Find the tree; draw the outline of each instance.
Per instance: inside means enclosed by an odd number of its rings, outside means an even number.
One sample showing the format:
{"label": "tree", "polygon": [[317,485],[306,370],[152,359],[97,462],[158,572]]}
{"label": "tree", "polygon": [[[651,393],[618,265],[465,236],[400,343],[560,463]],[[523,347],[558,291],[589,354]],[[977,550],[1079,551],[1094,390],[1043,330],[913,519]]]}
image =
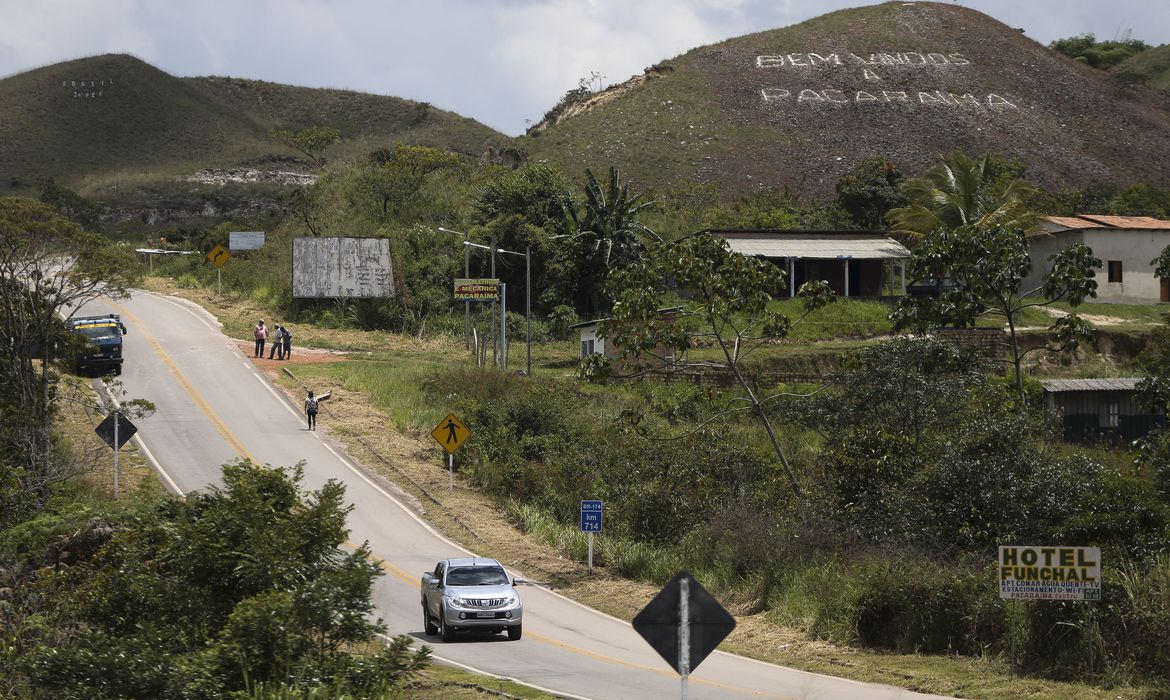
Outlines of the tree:
{"label": "tree", "polygon": [[961,227],[988,228],[992,227],[1028,229],[1034,224],[1034,216],[1026,204],[1036,191],[1033,186],[1005,169],[1004,164],[987,155],[975,161],[958,151],[954,151],[926,173],[925,177],[909,181],[904,189],[910,205],[890,210],[888,217],[895,229],[919,238],[942,228],[955,229]]}
{"label": "tree", "polygon": [[[743,362],[751,352],[772,340],[786,336],[794,321],[767,306],[785,287],[785,273],[771,263],[732,252],[724,239],[704,232],[671,244],[655,244],[644,259],[612,273],[609,285],[616,299],[612,319],[602,324],[600,332],[622,349],[622,355],[635,370],[667,365],[670,358],[659,353],[661,347],[680,354],[690,346],[693,337],[711,337],[723,355],[723,365],[733,375],[745,398],[736,411],[752,413],[761,423],[795,493],[800,491],[799,483],[768,416],[767,404],[776,397],[759,397],[744,372]],[[809,282],[801,287],[799,294],[804,303],[804,313],[796,322],[836,299],[824,282]],[[697,321],[700,330],[691,333],[678,318],[665,317],[659,311],[666,305],[667,281],[688,293],[679,318]]]}
{"label": "tree", "polygon": [[388,221],[391,213],[399,213],[403,207],[415,199],[431,175],[440,171],[460,168],[462,164],[458,155],[447,151],[428,147],[398,144],[392,149],[378,149],[370,154],[368,165],[359,171],[357,180],[360,193],[374,201],[381,211],[382,221]]}
{"label": "tree", "polygon": [[50,177],[38,181],[41,191],[40,200],[84,228],[91,229],[96,228],[103,212],[103,208],[90,200],[67,188],[56,183],[54,179]]}
{"label": "tree", "polygon": [[563,235],[570,239],[558,248],[561,254],[562,282],[571,288],[572,293],[564,296],[574,299],[579,313],[586,317],[594,317],[608,311],[610,304],[603,294],[607,276],[611,270],[621,269],[634,263],[639,259],[645,246],[644,239],[661,240],[656,234],[638,220],[640,213],[654,203],[642,200],[642,195],[630,195],[628,183],[621,184],[618,171],[611,166],[605,186],[598,181],[591,170],[586,170],[585,197],[578,203],[566,194],[563,203]]}
{"label": "tree", "polygon": [[341,140],[341,133],[335,128],[323,126],[313,126],[301,130],[285,129],[278,129],[271,132],[270,138],[279,143],[294,149],[308,157],[317,168],[324,168],[326,161],[326,150]]}
{"label": "tree", "polygon": [[1094,34],[1088,33],[1078,36],[1055,40],[1048,47],[1073,59],[1102,70],[1114,67],[1132,56],[1152,48],[1143,41],[1132,39],[1127,31],[1120,40],[1098,42]]}
{"label": "tree", "polygon": [[1018,334],[1021,313],[1028,308],[1049,306],[1058,301],[1065,301],[1073,308],[1096,294],[1095,269],[1102,264],[1086,245],[1074,244],[1048,258],[1053,265],[1039,286],[1024,290],[1023,284],[1033,268],[1024,231],[1011,228],[966,226],[956,229],[943,228],[932,232],[916,251],[910,265],[910,275],[916,279],[932,278],[952,280],[957,288],[934,297],[903,297],[891,315],[896,329],[923,332],[941,325],[972,326],[983,317],[1002,318],[1008,327],[1009,339],[1005,345],[1014,371],[1021,406],[1025,401],[1021,362],[1028,353],[1042,349],[1054,353],[1075,349],[1079,343],[1092,337],[1092,328],[1074,313],[1060,316],[1049,328],[1048,344],[1024,350],[1020,346]]}
{"label": "tree", "polygon": [[52,623],[36,645],[18,650],[13,666],[23,670],[34,689],[55,697],[229,697],[250,683],[283,683],[310,689],[317,685],[365,698],[422,668],[430,650],[407,651],[410,639],[397,638],[389,648],[364,660],[351,656],[349,649],[377,644],[376,635],[386,630],[381,620],[373,618],[372,584],[383,573],[365,543],[348,552],[341,549],[348,539],[345,486],[331,480],[314,492],[302,490],[302,468],[258,468],[245,461],[223,466],[223,486],[112,516],[104,525],[102,540],[87,550],[78,545],[71,566],[42,583],[37,597],[49,603],[41,614]]}
{"label": "tree", "polygon": [[136,277],[136,265],[130,253],[64,219],[44,204],[23,198],[0,198],[0,317],[7,346],[0,354],[0,380],[5,388],[0,397],[5,418],[0,433],[0,483],[14,485],[12,509],[3,508],[5,516],[38,507],[49,495],[49,486],[72,475],[69,461],[54,448],[51,427],[56,408],[58,375],[53,370],[54,361],[71,356],[77,339],[67,332],[60,318],[98,297],[121,298]]}
{"label": "tree", "polygon": [[908,201],[900,186],[904,176],[897,166],[882,156],[875,156],[864,160],[839,180],[836,188],[838,205],[848,213],[854,225],[864,229],[877,230],[884,226],[886,214],[892,209],[906,205]]}

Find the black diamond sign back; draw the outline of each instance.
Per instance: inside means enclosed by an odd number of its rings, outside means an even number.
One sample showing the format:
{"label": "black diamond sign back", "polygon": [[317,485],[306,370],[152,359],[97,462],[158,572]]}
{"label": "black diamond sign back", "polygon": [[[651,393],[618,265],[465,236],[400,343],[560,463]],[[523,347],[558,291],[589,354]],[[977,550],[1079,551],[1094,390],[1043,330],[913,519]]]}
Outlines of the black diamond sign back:
{"label": "black diamond sign back", "polygon": [[124,416],[118,416],[118,445],[114,444],[114,428],[115,414],[110,414],[95,428],[95,432],[112,448],[117,450],[129,440],[137,431],[136,426]]}
{"label": "black diamond sign back", "polygon": [[688,609],[690,652],[688,672],[694,670],[736,626],[734,618],[686,570],[678,573],[632,621],[633,627],[677,672],[682,673],[679,657],[680,599],[682,578],[689,579]]}

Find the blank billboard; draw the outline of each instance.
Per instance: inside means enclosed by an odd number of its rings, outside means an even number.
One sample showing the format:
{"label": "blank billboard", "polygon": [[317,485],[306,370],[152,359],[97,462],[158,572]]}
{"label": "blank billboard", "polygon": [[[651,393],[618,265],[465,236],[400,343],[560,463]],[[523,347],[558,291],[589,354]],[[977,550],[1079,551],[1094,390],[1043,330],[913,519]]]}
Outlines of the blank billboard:
{"label": "blank billboard", "polygon": [[293,259],[292,290],[294,298],[377,298],[394,296],[394,284],[389,240],[382,238],[354,238],[340,237],[318,238],[306,237],[293,240]]}

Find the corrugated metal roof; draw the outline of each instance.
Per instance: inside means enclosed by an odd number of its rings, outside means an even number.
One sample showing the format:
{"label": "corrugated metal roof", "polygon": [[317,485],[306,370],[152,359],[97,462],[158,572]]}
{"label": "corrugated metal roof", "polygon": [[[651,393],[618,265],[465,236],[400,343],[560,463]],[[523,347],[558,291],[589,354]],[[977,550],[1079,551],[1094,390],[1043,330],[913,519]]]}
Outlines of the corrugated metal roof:
{"label": "corrugated metal roof", "polygon": [[774,258],[783,257],[818,259],[834,259],[846,257],[856,259],[900,259],[912,257],[910,251],[892,238],[872,234],[826,233],[773,234],[737,232],[714,232],[727,240],[731,250],[744,255]]}
{"label": "corrugated metal roof", "polygon": [[1047,392],[1096,391],[1130,391],[1135,390],[1137,383],[1143,378],[1139,377],[1128,377],[1126,378],[1096,378],[1074,379],[1058,379],[1042,380],[1041,383]]}
{"label": "corrugated metal roof", "polygon": [[1170,230],[1170,221],[1162,220],[1152,217],[1093,215],[1085,214],[1072,217],[1043,217],[1043,220],[1065,229],[1116,229],[1139,230]]}
{"label": "corrugated metal roof", "polygon": [[1050,222],[1061,228],[1070,229],[1101,228],[1099,224],[1077,217],[1061,217],[1051,216],[1049,217],[1042,217],[1044,221]]}

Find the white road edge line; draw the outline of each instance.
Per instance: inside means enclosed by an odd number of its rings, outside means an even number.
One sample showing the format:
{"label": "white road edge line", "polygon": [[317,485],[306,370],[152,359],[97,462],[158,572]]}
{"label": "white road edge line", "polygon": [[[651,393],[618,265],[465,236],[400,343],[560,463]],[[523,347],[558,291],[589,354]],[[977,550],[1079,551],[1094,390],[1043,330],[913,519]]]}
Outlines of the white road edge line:
{"label": "white road edge line", "polygon": [[174,305],[185,311],[194,317],[201,323],[213,331],[223,334],[222,324],[217,321],[210,321],[204,316],[211,316],[210,312],[200,306],[195,305],[203,315],[197,313],[186,304],[194,304],[180,297],[176,297],[169,295],[164,295],[146,290],[141,290],[135,289],[131,293],[139,293]]}
{"label": "white road edge line", "polygon": [[[434,654],[433,647],[431,657],[441,662],[473,673],[511,682],[568,700],[594,700],[586,696],[581,696],[563,692],[544,687],[514,678],[479,669],[475,667]],[[377,635],[386,641],[392,641],[390,637],[384,634]]]}
{"label": "white road edge line", "polygon": [[[384,490],[365,475],[361,469],[352,464],[349,460],[338,453],[322,438],[317,435],[323,446],[351,471],[408,515],[434,536],[451,546],[472,556],[478,556],[477,554],[439,532],[391,494]],[[245,357],[243,363],[252,370],[253,374],[270,393],[282,403],[303,425],[307,425],[300,415],[279,392],[277,392],[265,375]],[[613,616],[572,599],[549,588],[532,583],[535,586],[581,609],[623,624],[632,628],[631,622]],[[185,305],[174,299],[151,292],[143,291],[148,295],[179,307],[196,318],[211,330],[222,333],[222,328],[217,328]],[[745,659],[761,665],[783,668],[791,668],[774,663],[760,660],[716,649],[714,653],[731,656],[737,659]],[[805,672],[811,675],[842,680],[850,680],[824,674]],[[169,483],[174,483],[156,461],[155,468],[164,475]],[[144,447],[143,443],[135,436],[138,444]],[[853,681],[861,686],[865,683]]]}
{"label": "white road edge line", "polygon": [[[131,438],[143,453],[151,467],[163,478],[168,491],[177,496],[183,497],[184,493],[170,475],[165,471],[160,462],[156,459],[139,434],[136,434]],[[100,383],[104,392],[116,408],[121,408],[121,404],[112,393],[109,387],[105,382],[98,380]]]}

